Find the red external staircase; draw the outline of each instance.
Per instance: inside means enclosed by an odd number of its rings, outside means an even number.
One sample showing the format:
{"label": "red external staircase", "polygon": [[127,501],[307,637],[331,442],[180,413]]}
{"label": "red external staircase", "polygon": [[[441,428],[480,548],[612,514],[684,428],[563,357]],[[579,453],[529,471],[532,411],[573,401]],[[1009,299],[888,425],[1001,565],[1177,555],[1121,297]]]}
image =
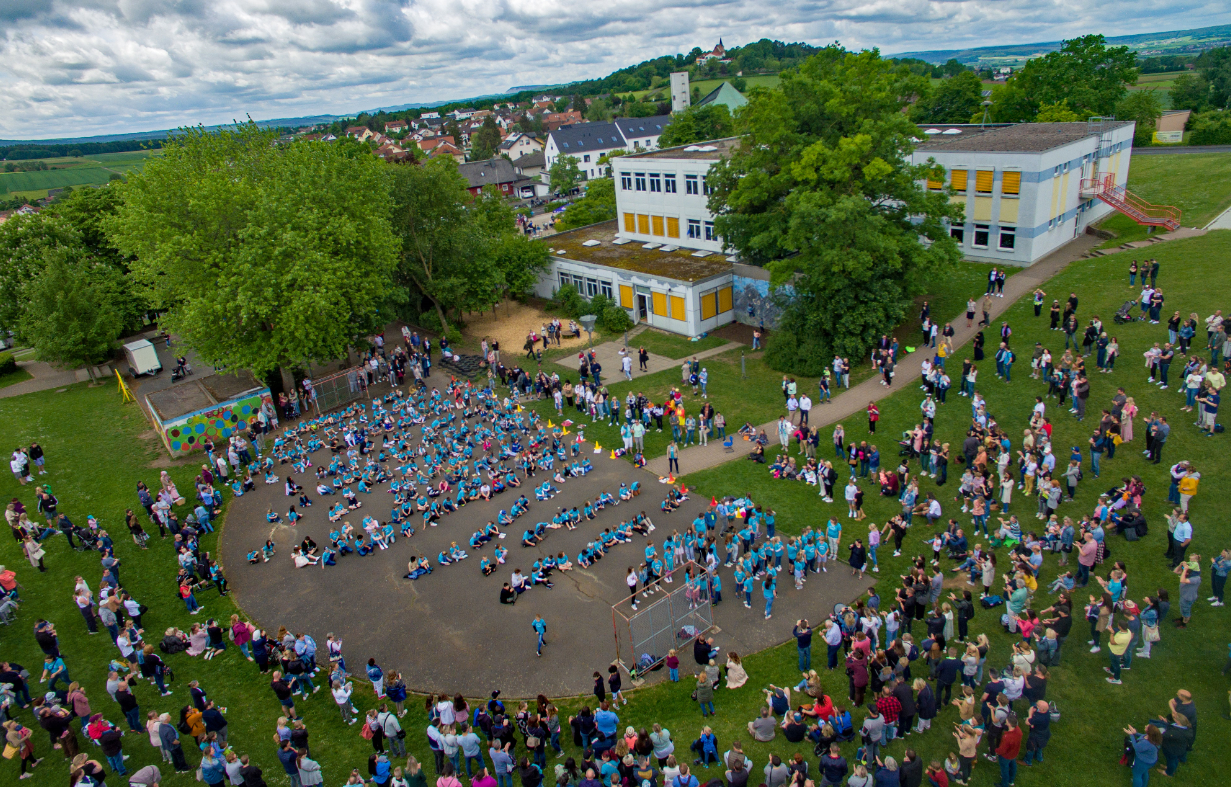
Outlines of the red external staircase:
{"label": "red external staircase", "polygon": [[1106,173],[1093,178],[1083,179],[1080,185],[1082,197],[1086,199],[1096,198],[1143,226],[1163,227],[1170,231],[1180,228],[1181,211],[1177,207],[1154,205],[1146,202],[1121,185],[1115,185],[1115,173]]}

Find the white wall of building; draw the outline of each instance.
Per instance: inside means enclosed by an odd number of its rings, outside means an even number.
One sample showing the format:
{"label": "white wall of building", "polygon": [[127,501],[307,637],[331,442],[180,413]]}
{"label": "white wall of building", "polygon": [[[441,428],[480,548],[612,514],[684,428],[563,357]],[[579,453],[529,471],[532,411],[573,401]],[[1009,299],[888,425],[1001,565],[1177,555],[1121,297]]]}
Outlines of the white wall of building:
{"label": "white wall of building", "polygon": [[617,205],[618,230],[620,237],[642,242],[656,242],[718,253],[723,252],[723,243],[713,230],[713,217],[708,210],[705,178],[714,161],[710,159],[687,158],[637,157],[614,158],[613,173]]}
{"label": "white wall of building", "polygon": [[[1096,199],[1082,199],[1081,180],[1100,174],[1115,173],[1115,184],[1126,184],[1131,160],[1133,127],[1129,125],[1108,132],[1112,143],[1100,152],[1099,136],[1089,136],[1044,152],[979,152],[956,150],[917,150],[913,155],[914,163],[924,163],[931,157],[946,170],[945,186],[951,185],[954,170],[968,172],[966,190],[953,198],[965,206],[965,225],[952,229],[961,236],[960,245],[966,259],[1028,266],[1083,233],[1087,227],[1114,212],[1111,207]],[[1005,193],[1005,173],[1018,173],[1020,181],[1019,195]],[[978,172],[993,172],[991,192],[981,192],[978,187]],[[1012,246],[1007,248],[1001,238],[1012,236]]]}
{"label": "white wall of building", "polygon": [[691,104],[689,72],[671,72],[670,79],[672,109],[673,113],[683,112],[689,108]]}

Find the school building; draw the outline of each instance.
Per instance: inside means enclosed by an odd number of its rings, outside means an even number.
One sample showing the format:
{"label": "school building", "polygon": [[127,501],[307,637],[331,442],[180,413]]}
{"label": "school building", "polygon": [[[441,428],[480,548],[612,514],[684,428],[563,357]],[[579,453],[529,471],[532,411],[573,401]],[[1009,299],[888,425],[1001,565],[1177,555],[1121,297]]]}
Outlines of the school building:
{"label": "school building", "polygon": [[913,163],[922,164],[932,158],[944,171],[943,179],[928,179],[924,185],[933,191],[949,186],[957,193],[951,198],[965,207],[965,223],[950,227],[951,236],[958,242],[966,259],[1026,267],[1085,232],[1085,228],[1119,209],[1142,223],[1155,223],[1147,216],[1134,215],[1133,196],[1124,189],[1130,169],[1134,122],[1096,121],[1090,122],[920,126],[926,137],[912,153]]}

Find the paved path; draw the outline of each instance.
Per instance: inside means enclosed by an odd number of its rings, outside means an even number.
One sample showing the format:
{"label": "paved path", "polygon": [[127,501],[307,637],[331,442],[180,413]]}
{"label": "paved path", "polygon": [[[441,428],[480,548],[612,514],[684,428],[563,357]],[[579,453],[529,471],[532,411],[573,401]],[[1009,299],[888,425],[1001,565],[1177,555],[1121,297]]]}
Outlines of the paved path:
{"label": "paved path", "polygon": [[1175,146],[1144,147],[1132,149],[1133,155],[1163,155],[1186,154],[1231,152],[1231,145],[1192,146],[1174,145]]}
{"label": "paved path", "polygon": [[79,381],[76,372],[71,370],[67,371],[53,367],[48,363],[40,361],[24,361],[17,364],[33,376],[27,380],[0,389],[0,398],[7,398],[71,385]]}
{"label": "paved path", "polygon": [[[602,368],[603,379],[609,382],[617,382],[622,380],[620,351],[624,346],[622,341],[610,341],[592,348]],[[672,359],[650,352],[646,372],[639,371],[636,355],[636,344],[633,340],[635,334],[630,331],[628,351],[633,358],[634,378],[671,369],[679,369],[686,358]],[[730,342],[721,346],[686,356],[687,360],[695,357],[700,360],[746,346],[736,342]],[[565,355],[556,359],[555,363],[577,373],[579,368],[579,361],[575,355]],[[584,349],[579,347],[578,352]]]}
{"label": "paved path", "polygon": [[[906,388],[921,376],[921,364],[927,354],[917,351],[902,358],[895,368],[894,385],[887,387],[881,384],[881,376],[877,375],[833,397],[829,403],[814,405],[809,426],[816,428],[835,423],[864,410],[869,401],[878,401]],[[1061,271],[1071,262],[1082,257],[1103,241],[1093,236],[1085,235],[1006,280],[1004,297],[993,299],[991,316],[996,329],[995,319],[1004,312],[1019,298],[1030,293]],[[680,473],[689,473],[714,467],[751,452],[753,443],[735,437],[733,453],[724,449],[721,440],[711,440],[707,446],[694,446],[683,449],[679,454]],[[971,341],[978,331],[977,325],[966,329],[963,313],[951,319],[955,330],[954,345],[956,350]],[[667,456],[649,460],[645,469],[657,476],[666,476],[669,471]],[[776,419],[760,426],[770,437],[771,445],[777,443]],[[989,360],[998,342],[994,330],[985,345]],[[733,434],[732,428],[738,425],[728,424],[729,434]]]}
{"label": "paved path", "polygon": [[1205,230],[1222,229],[1231,229],[1231,208],[1228,208],[1208,224],[1206,225]]}

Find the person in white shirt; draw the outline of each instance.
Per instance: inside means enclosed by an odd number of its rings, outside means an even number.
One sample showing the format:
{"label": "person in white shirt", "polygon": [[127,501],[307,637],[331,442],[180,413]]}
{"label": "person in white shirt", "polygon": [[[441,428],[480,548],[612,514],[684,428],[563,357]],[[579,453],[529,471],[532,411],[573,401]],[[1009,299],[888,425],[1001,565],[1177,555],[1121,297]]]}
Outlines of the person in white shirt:
{"label": "person in white shirt", "polygon": [[626,379],[631,381],[633,379],[632,370],[632,358],[626,354],[621,358],[621,367]]}
{"label": "person in white shirt", "polygon": [[813,402],[807,394],[803,394],[800,398],[798,404],[800,415],[800,425],[807,425],[810,411],[812,408]]}
{"label": "person in white shirt", "polygon": [[356,710],[351,702],[351,696],[353,692],[353,684],[349,681],[344,684],[340,681],[335,680],[332,685],[332,693],[335,701],[339,707],[343,720],[349,724],[357,723]]}

